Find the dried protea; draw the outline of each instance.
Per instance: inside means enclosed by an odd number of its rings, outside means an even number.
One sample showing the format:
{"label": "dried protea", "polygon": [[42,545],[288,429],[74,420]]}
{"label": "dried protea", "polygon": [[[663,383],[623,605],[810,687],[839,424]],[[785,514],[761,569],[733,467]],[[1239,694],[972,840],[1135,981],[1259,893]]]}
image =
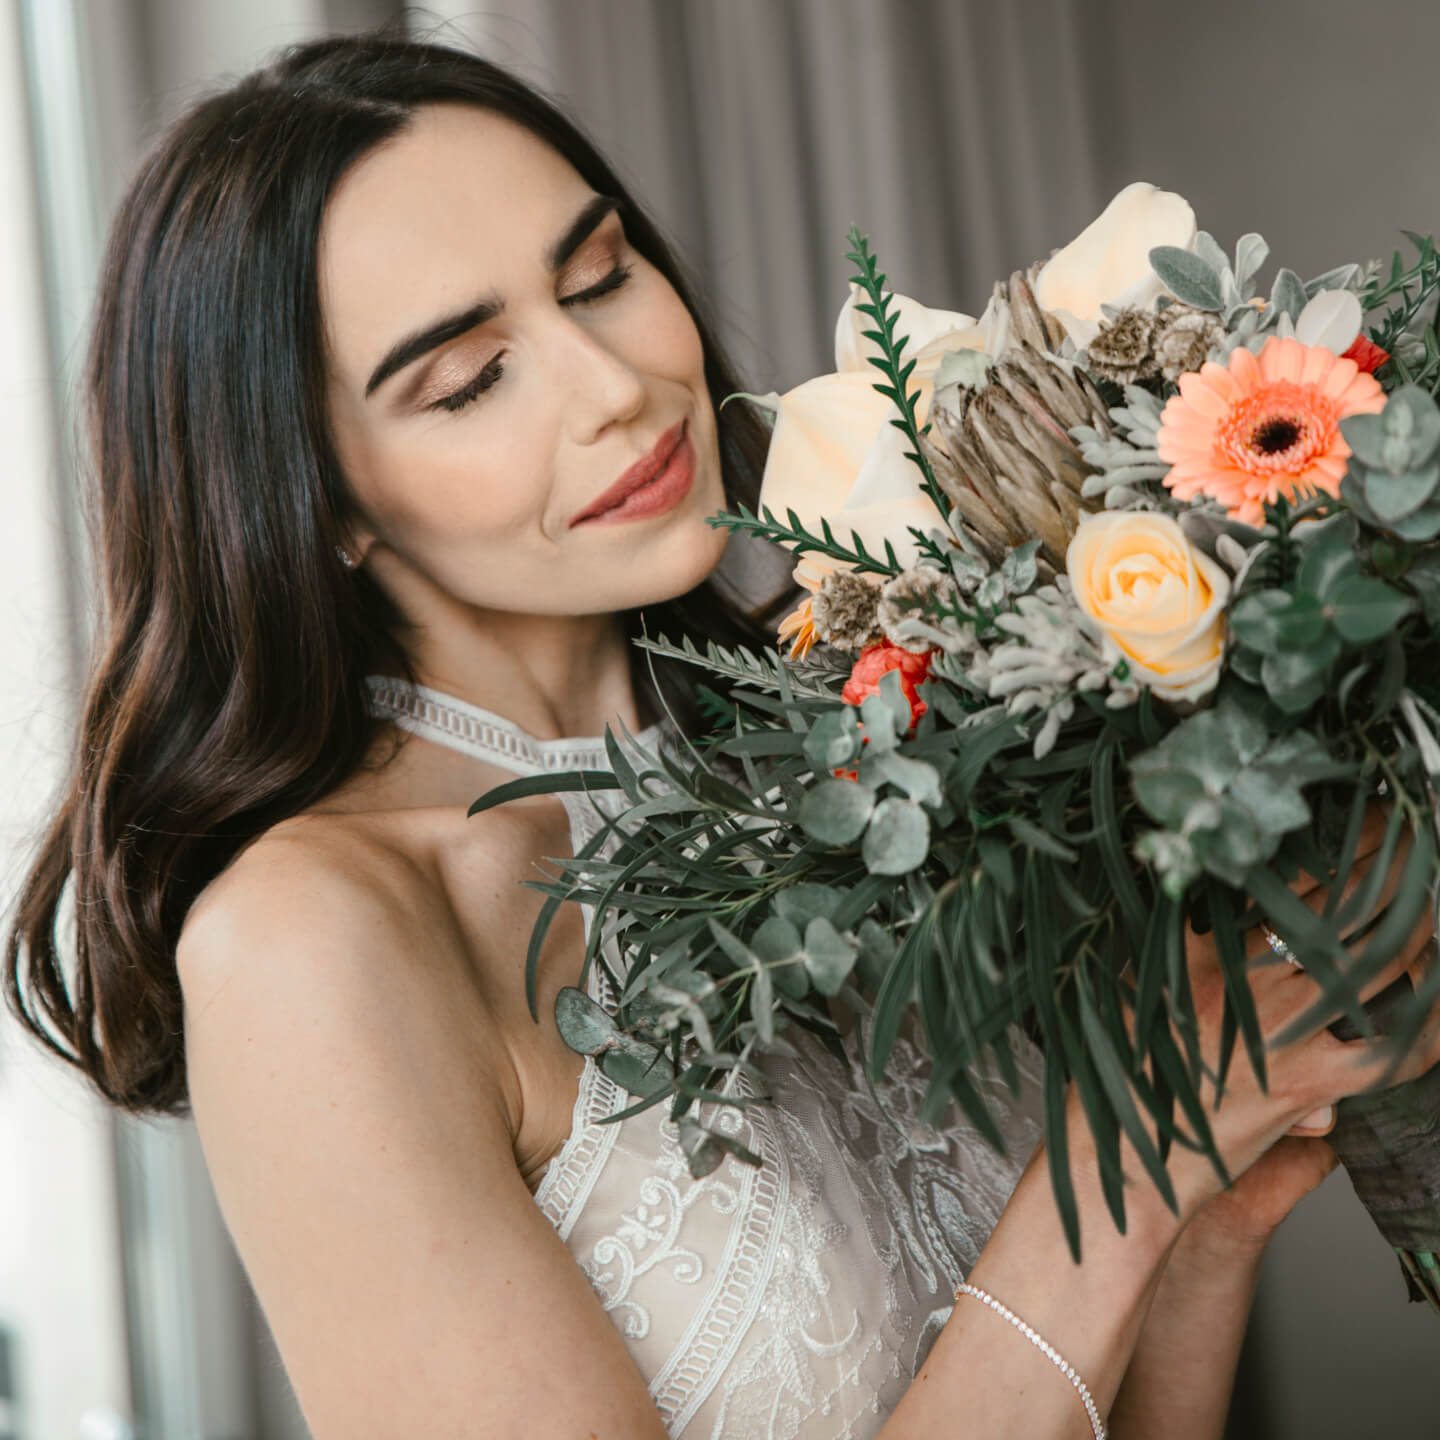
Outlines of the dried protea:
{"label": "dried protea", "polygon": [[850,570],[835,570],[826,575],[811,603],[811,622],[819,639],[840,649],[856,652],[884,638],[877,616],[880,588],[878,580]]}
{"label": "dried protea", "polygon": [[995,564],[1012,548],[1038,538],[1043,579],[1062,571],[1069,540],[1083,515],[1099,504],[1082,498],[1082,483],[1094,472],[1067,431],[1084,423],[1108,439],[1113,429],[1106,405],[1094,384],[1081,369],[1022,340],[988,371],[988,383],[975,390],[958,387],[930,407],[930,431],[920,441],[938,483],[956,506],[975,540]]}
{"label": "dried protea", "polygon": [[1126,306],[1102,325],[1087,347],[1090,372],[1122,387],[1158,378],[1161,368],[1153,350],[1159,324],[1156,315],[1149,308]]}
{"label": "dried protea", "polygon": [[1058,351],[1067,333],[1060,321],[1042,310],[1036,302],[1033,291],[1034,278],[1045,262],[1037,261],[1025,270],[1017,270],[1005,281],[996,282],[981,323],[989,326],[987,350],[997,358],[1003,357],[1013,345],[1027,344],[1041,351]]}
{"label": "dried protea", "polygon": [[927,619],[927,603],[932,595],[942,604],[954,604],[960,597],[959,587],[948,574],[932,566],[914,566],[887,580],[878,592],[877,621],[889,642],[913,653],[924,653],[933,647],[933,640],[904,635],[901,622],[909,619]]}
{"label": "dried protea", "polygon": [[1154,346],[1154,353],[1162,375],[1168,381],[1177,382],[1181,374],[1198,371],[1224,340],[1225,330],[1218,316],[1176,301],[1158,314]]}

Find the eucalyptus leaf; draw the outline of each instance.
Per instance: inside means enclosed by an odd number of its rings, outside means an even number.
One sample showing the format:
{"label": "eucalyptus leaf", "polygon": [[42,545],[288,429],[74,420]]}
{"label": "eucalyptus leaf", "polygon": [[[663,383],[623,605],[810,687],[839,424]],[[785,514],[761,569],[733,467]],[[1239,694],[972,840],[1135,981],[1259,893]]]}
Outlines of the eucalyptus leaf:
{"label": "eucalyptus leaf", "polygon": [[797,818],[800,825],[808,835],[826,845],[846,845],[858,838],[865,830],[876,807],[876,791],[860,782],[837,778],[824,781],[807,790]]}
{"label": "eucalyptus leaf", "polygon": [[1341,583],[1335,591],[1332,603],[1332,617],[1334,625],[1344,639],[1352,644],[1363,644],[1380,638],[1416,608],[1416,602],[1379,579],[1355,575]]}
{"label": "eucalyptus leaf", "polygon": [[899,875],[913,870],[924,861],[929,851],[930,821],[924,809],[913,800],[890,797],[878,802],[866,830],[862,846],[862,857],[868,871],[874,874]]}
{"label": "eucalyptus leaf", "polygon": [[618,1032],[616,1019],[579,988],[567,986],[560,989],[555,1000],[555,1019],[560,1035],[570,1049],[581,1054],[594,1055],[612,1043]]}
{"label": "eucalyptus leaf", "polygon": [[844,936],[824,917],[816,917],[807,927],[804,944],[804,960],[805,968],[817,990],[823,995],[832,996],[838,994],[855,965],[858,954],[858,945]]}

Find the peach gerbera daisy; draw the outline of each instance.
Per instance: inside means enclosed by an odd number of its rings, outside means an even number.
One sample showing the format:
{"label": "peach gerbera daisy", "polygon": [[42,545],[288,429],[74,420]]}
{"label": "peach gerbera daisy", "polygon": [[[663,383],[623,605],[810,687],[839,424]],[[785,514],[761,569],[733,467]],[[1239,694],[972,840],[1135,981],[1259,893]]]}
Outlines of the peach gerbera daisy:
{"label": "peach gerbera daisy", "polygon": [[1224,365],[1212,361],[1178,379],[1180,393],[1166,402],[1156,442],[1160,458],[1173,466],[1163,482],[1180,499],[1208,496],[1226,507],[1232,518],[1255,527],[1263,522],[1262,501],[1305,498],[1320,491],[1336,496],[1351,453],[1337,422],[1351,414],[1379,412],[1386,402],[1381,385],[1352,359],[1341,358],[1322,346],[1306,346],[1294,338],[1271,336],[1257,355],[1239,346]]}

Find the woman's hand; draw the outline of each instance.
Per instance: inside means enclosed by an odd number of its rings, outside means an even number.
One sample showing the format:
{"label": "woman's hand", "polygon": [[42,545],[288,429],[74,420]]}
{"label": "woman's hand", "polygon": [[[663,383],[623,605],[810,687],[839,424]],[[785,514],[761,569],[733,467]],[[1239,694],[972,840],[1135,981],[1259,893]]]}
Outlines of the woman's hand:
{"label": "woman's hand", "polygon": [[[1327,1028],[1335,1017],[1315,1023],[1303,1035],[1277,1048],[1273,1037],[1314,1006],[1323,989],[1305,970],[1275,957],[1257,926],[1247,932],[1248,979],[1266,1052],[1267,1089],[1262,1090],[1246,1055],[1237,1048],[1228,1067],[1222,1104],[1214,1100],[1226,986],[1214,938],[1186,929],[1186,959],[1203,1061],[1201,1103],[1232,1184],[1226,1189],[1208,1156],[1194,1148],[1173,1144],[1166,1163],[1186,1227],[1197,1225],[1189,1244],[1244,1258],[1263,1246],[1301,1197],[1317,1186],[1337,1163],[1331,1148],[1318,1138],[1334,1127],[1333,1111],[1319,1128],[1311,1123],[1313,1114],[1343,1097],[1375,1088],[1394,1055],[1383,1039],[1341,1040]],[[1358,988],[1361,1000],[1366,1002],[1408,971],[1417,988],[1435,932],[1428,905],[1400,954]],[[1437,1004],[1425,1031],[1385,1084],[1400,1085],[1440,1063],[1440,1008]],[[1373,805],[1345,891],[1346,899],[1359,886],[1378,856],[1388,811]],[[1155,1188],[1127,1136],[1121,1134],[1122,1170],[1144,1187]],[[1291,887],[1310,909],[1322,911],[1329,893],[1312,878],[1303,874]],[[1408,853],[1408,838],[1391,866],[1377,909],[1388,903]],[[1154,1140],[1155,1126],[1141,1109],[1141,1119]],[[1125,1019],[1133,1035],[1133,1011]],[[1354,949],[1363,958],[1363,942]]]}
{"label": "woman's hand", "polygon": [[[1334,1106],[1324,1106],[1308,1114],[1237,1178],[1229,1189],[1220,1191],[1198,1211],[1179,1240],[1182,1247],[1199,1249],[1216,1260],[1231,1258],[1244,1262],[1261,1253],[1277,1229],[1303,1197],[1315,1188],[1340,1164],[1337,1154],[1323,1137],[1335,1128]],[[1435,950],[1432,942],[1407,969],[1413,987],[1418,990]]]}

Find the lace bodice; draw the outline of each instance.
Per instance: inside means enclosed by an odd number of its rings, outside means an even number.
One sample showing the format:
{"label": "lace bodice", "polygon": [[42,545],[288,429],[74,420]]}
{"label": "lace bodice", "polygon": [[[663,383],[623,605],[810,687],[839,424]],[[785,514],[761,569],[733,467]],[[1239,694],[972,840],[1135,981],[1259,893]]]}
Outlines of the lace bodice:
{"label": "lace bodice", "polygon": [[[871,1093],[850,1040],[844,1064],[798,1026],[785,1033],[798,1057],[758,1057],[777,1105],[712,1109],[705,1121],[726,1128],[764,1161],[758,1169],[730,1157],[707,1178],[692,1179],[664,1104],[608,1126],[596,1123],[633,1102],[589,1060],[582,1071],[571,1134],[542,1177],[535,1200],[579,1263],[642,1372],[670,1435],[693,1440],[858,1440],[875,1435],[917,1371],[1043,1133],[1043,1058],[1033,1042],[1015,1025],[1009,1037],[1022,1079],[1022,1095],[1014,1097],[986,1054],[970,1073],[1006,1140],[1007,1156],[998,1155],[956,1106],[934,1131],[918,1124],[926,1060],[914,1043],[898,1042],[882,1086]],[[520,773],[609,766],[602,737],[539,741],[501,717],[425,688],[371,676],[372,706],[406,728]],[[596,810],[625,804],[616,792],[564,795],[575,851],[601,827]],[[651,750],[671,733],[663,721],[635,737]],[[611,1000],[598,967],[592,967],[591,994],[603,1004]],[[587,937],[594,907],[584,906]]]}

